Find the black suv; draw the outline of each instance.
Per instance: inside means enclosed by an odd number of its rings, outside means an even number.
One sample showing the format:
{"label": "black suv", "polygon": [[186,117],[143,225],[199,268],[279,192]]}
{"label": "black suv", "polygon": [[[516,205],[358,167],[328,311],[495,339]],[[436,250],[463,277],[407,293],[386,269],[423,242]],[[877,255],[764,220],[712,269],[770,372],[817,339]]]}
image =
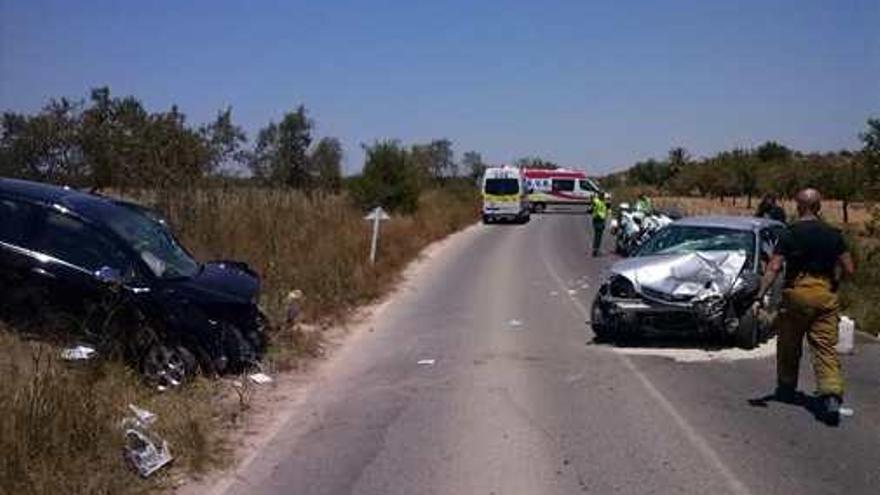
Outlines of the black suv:
{"label": "black suv", "polygon": [[255,364],[265,350],[267,321],[257,306],[260,278],[245,264],[226,260],[200,264],[181,246],[158,213],[135,204],[42,183],[0,178],[0,319],[22,323],[22,328],[49,328],[46,317],[53,314],[52,322],[67,321],[62,327],[107,353],[117,352],[137,366],[149,380],[161,387],[176,386],[200,368],[207,373],[238,371]]}

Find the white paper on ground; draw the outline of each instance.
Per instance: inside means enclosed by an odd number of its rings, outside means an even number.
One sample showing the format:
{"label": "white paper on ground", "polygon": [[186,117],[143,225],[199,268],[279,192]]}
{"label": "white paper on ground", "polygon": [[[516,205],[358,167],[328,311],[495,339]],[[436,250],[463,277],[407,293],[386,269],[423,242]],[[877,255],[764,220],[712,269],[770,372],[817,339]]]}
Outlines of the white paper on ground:
{"label": "white paper on ground", "polygon": [[265,373],[259,372],[260,373],[255,373],[248,375],[249,379],[253,382],[257,384],[266,384],[270,383],[274,380]]}
{"label": "white paper on ground", "polygon": [[422,359],[417,362],[418,365],[427,366],[434,365],[436,361],[435,359]]}

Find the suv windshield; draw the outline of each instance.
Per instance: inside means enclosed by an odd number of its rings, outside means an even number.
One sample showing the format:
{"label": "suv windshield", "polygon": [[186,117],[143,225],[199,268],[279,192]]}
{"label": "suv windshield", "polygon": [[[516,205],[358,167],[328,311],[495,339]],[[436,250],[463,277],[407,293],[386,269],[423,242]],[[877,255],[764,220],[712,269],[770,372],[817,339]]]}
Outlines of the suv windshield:
{"label": "suv windshield", "polygon": [[517,179],[509,178],[504,178],[500,179],[487,179],[485,182],[484,193],[492,195],[510,195],[519,193],[519,182]]}
{"label": "suv windshield", "polygon": [[199,265],[177,241],[164,225],[135,208],[122,205],[115,205],[107,207],[94,207],[88,206],[89,213],[100,220],[127,243],[140,257],[157,278],[177,278],[194,276],[199,270]]}
{"label": "suv windshield", "polygon": [[639,249],[636,255],[639,256],[669,254],[682,254],[697,251],[745,251],[748,259],[752,259],[754,252],[754,234],[748,231],[717,227],[671,225],[660,230]]}

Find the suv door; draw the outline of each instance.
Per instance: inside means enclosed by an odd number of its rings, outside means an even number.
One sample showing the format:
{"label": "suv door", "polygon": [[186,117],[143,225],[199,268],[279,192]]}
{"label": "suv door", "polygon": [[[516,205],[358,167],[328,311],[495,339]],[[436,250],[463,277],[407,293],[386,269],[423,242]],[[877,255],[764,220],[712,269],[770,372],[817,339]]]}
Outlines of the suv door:
{"label": "suv door", "polygon": [[26,270],[20,271],[23,285],[22,297],[29,299],[28,305],[56,319],[47,323],[63,323],[66,328],[72,325],[75,329],[101,330],[92,327],[92,319],[108,309],[106,305],[112,301],[114,295],[105,284],[96,278],[95,271],[105,267],[113,268],[121,274],[134,274],[135,265],[122,249],[113,240],[97,229],[68,214],[42,206],[30,206],[39,210],[31,216],[33,222],[21,238],[24,249],[19,251],[29,259],[25,264]]}

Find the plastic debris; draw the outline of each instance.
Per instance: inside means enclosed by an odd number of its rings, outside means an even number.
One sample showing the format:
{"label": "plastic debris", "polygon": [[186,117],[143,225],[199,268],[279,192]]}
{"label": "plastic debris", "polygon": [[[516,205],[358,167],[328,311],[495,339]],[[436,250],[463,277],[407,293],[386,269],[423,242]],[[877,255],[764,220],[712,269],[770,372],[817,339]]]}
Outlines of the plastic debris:
{"label": "plastic debris", "polygon": [[154,433],[150,431],[150,427],[156,420],[156,414],[129,403],[128,409],[132,412],[132,416],[126,417],[122,423],[125,438],[124,457],[131,467],[138,472],[140,476],[146,478],[173,460],[167,442]]}
{"label": "plastic debris", "polygon": [[152,425],[157,417],[155,413],[139,407],[129,403],[128,407],[130,411],[134,414],[134,418],[143,425],[146,426]]}
{"label": "plastic debris", "polygon": [[523,325],[523,322],[517,319],[512,319],[507,323],[512,327],[519,327]]}
{"label": "plastic debris", "polygon": [[273,382],[273,378],[263,372],[259,372],[248,375],[248,378],[253,382],[260,385],[271,383]]}
{"label": "plastic debris", "polygon": [[840,354],[851,354],[854,352],[855,342],[854,340],[855,324],[854,320],[845,315],[840,317],[838,327],[838,342],[836,346],[836,351]]}
{"label": "plastic debris", "polygon": [[62,350],[61,355],[62,359],[70,361],[88,360],[94,357],[97,352],[94,348],[82,345],[79,345],[74,347]]}
{"label": "plastic debris", "polygon": [[555,291],[550,291],[549,295],[553,296],[557,296],[559,293],[560,292],[553,290]]}
{"label": "plastic debris", "polygon": [[417,362],[418,365],[426,366],[430,366],[435,364],[437,360],[433,359],[422,359]]}
{"label": "plastic debris", "polygon": [[568,292],[569,295],[575,295],[577,292],[577,290],[575,289],[569,289]]}
{"label": "plastic debris", "polygon": [[850,417],[854,415],[854,411],[852,408],[846,407],[842,407],[839,409],[839,413],[841,416]]}

